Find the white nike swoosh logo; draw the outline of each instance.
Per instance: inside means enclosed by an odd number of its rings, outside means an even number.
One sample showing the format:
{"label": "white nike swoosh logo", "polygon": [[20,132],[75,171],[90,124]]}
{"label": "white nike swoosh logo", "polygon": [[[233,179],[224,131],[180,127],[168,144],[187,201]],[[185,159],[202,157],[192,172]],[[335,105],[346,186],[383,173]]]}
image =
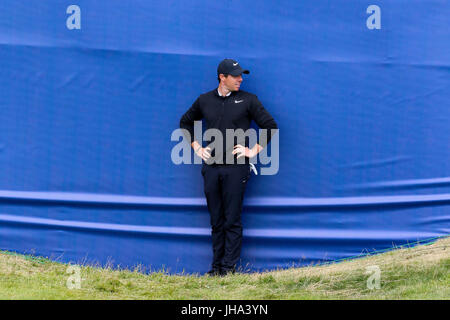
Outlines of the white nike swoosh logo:
{"label": "white nike swoosh logo", "polygon": [[235,103],[240,103],[244,101],[245,100],[235,100]]}
{"label": "white nike swoosh logo", "polygon": [[233,66],[237,66],[238,64],[239,63],[235,63],[235,65],[233,62]]}

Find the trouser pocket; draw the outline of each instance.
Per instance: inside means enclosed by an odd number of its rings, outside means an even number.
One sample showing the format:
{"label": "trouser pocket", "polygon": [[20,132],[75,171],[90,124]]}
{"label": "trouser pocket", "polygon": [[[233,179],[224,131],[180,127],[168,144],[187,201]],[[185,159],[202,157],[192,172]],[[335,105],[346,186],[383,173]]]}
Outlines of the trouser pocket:
{"label": "trouser pocket", "polygon": [[245,171],[244,175],[242,179],[242,183],[247,183],[250,178],[251,174],[251,170],[250,165],[247,165],[246,164],[244,172]]}
{"label": "trouser pocket", "polygon": [[205,175],[206,165],[202,165],[201,173],[203,177]]}

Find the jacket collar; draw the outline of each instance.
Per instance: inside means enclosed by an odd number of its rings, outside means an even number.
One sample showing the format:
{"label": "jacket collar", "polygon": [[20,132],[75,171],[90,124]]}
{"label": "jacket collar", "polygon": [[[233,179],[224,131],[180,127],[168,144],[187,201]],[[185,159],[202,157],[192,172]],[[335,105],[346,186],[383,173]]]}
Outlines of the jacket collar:
{"label": "jacket collar", "polygon": [[218,97],[223,98],[227,98],[233,96],[238,92],[234,91],[229,92],[229,94],[228,95],[224,97],[220,95],[219,96],[218,86],[217,88],[213,90],[214,94]]}

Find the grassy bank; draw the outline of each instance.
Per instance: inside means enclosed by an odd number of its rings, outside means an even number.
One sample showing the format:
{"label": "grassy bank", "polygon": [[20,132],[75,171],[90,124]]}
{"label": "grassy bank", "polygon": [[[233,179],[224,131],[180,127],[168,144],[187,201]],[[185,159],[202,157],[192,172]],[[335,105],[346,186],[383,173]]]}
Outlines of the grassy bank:
{"label": "grassy bank", "polygon": [[[386,253],[325,266],[298,268],[255,274],[236,274],[220,278],[195,275],[183,276],[171,276],[162,272],[145,275],[136,270],[134,272],[114,270],[107,268],[81,267],[80,272],[81,279],[80,288],[76,289],[77,282],[71,280],[67,265],[9,253],[0,253],[0,299],[450,299],[450,238],[443,238],[432,244],[394,250]],[[368,289],[368,280],[375,271],[367,270],[379,270],[379,289],[376,288],[377,281],[369,281],[374,289]],[[68,284],[76,287],[68,289]]]}

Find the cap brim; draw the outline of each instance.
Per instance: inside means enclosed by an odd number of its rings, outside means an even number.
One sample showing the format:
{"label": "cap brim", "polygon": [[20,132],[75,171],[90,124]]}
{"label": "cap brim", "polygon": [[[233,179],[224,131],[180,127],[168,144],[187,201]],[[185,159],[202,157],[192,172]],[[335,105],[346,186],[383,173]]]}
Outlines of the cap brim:
{"label": "cap brim", "polygon": [[251,73],[248,71],[250,70],[235,70],[235,71],[228,73],[233,76],[238,76],[242,74],[242,73],[247,74]]}

